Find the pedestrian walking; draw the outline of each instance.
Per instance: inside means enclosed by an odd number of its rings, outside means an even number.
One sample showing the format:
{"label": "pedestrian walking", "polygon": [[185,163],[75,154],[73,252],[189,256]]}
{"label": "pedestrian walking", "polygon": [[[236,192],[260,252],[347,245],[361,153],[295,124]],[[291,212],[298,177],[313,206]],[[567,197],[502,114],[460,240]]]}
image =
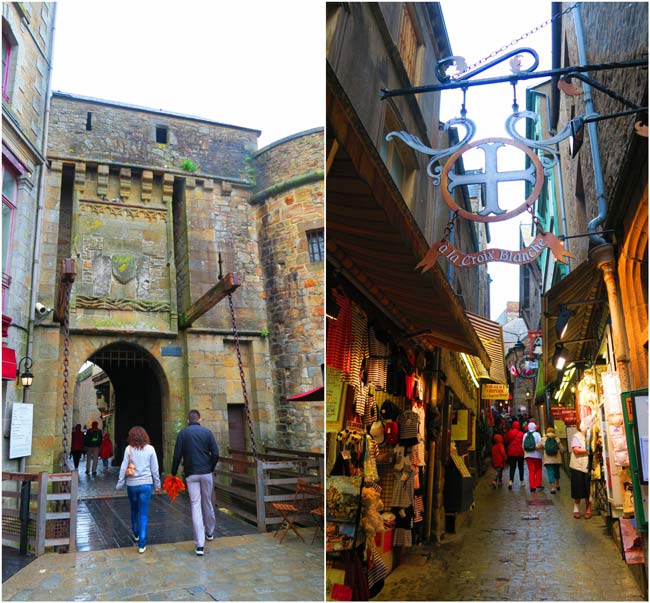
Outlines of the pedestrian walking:
{"label": "pedestrian walking", "polygon": [[[155,450],[145,429],[140,426],[134,426],[128,432],[128,443],[120,469],[116,489],[121,489],[126,481],[128,498],[130,503],[133,538],[138,544],[140,554],[145,553],[147,541],[148,514],[153,487],[158,494],[161,489],[158,460]],[[127,468],[130,464],[134,465],[133,475],[127,476]]]}
{"label": "pedestrian walking", "polygon": [[541,435],[536,431],[537,427],[532,420],[527,425],[528,433],[524,435],[523,441],[524,457],[528,468],[530,492],[534,492],[538,489],[543,490],[542,477],[543,464],[542,461],[542,452]]}
{"label": "pedestrian walking", "polygon": [[176,476],[182,458],[183,470],[191,506],[195,552],[197,556],[202,556],[204,552],[205,540],[213,540],[215,527],[215,515],[212,502],[213,482],[212,474],[219,458],[219,453],[216,441],[212,431],[201,425],[202,420],[198,410],[190,410],[188,417],[188,426],[179,432],[176,440],[171,471],[172,476]]}
{"label": "pedestrian walking", "polygon": [[103,436],[103,438],[99,450],[99,457],[101,458],[104,469],[108,469],[108,461],[114,454],[112,442],[110,438],[110,435],[107,431]]}
{"label": "pedestrian walking", "polygon": [[75,469],[78,469],[80,461],[84,447],[84,435],[82,431],[81,424],[76,424],[74,429],[71,435],[71,452],[74,464]]}
{"label": "pedestrian walking", "polygon": [[509,466],[509,483],[508,488],[512,489],[516,469],[518,469],[520,485],[524,483],[524,452],[522,443],[524,434],[518,421],[513,421],[511,429],[505,435],[505,442]]}
{"label": "pedestrian walking", "polygon": [[563,448],[560,440],[556,435],[554,427],[548,427],[544,437],[542,438],[543,464],[547,471],[547,475],[551,490],[549,491],[553,494],[560,489],[560,467],[562,463],[562,456]]}
{"label": "pedestrian walking", "polygon": [[571,496],[574,500],[574,505],[573,516],[577,519],[581,517],[580,512],[580,504],[582,499],[585,499],[586,507],[584,516],[585,520],[591,518],[590,485],[590,478],[589,455],[586,447],[585,436],[586,426],[581,422],[579,429],[572,438],[571,447],[570,469],[571,475]]}
{"label": "pedestrian walking", "polygon": [[493,489],[502,485],[502,479],[503,469],[508,459],[503,441],[503,437],[500,433],[493,436],[494,445],[493,443],[491,454],[492,458],[492,465],[496,472],[495,478],[492,482]]}
{"label": "pedestrian walking", "polygon": [[92,475],[97,475],[97,469],[99,454],[99,449],[102,439],[102,432],[98,427],[98,421],[93,421],[90,429],[86,433],[84,440],[86,451],[86,474],[89,474],[92,469]]}

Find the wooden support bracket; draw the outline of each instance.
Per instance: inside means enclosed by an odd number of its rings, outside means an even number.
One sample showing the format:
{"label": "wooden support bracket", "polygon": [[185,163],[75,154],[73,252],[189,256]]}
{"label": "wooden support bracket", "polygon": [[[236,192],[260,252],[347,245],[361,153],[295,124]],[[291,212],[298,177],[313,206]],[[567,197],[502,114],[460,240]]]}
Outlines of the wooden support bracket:
{"label": "wooden support bracket", "polygon": [[228,295],[238,288],[241,284],[237,273],[227,273],[222,279],[198,300],[192,304],[188,310],[179,316],[179,329],[184,329],[190,327],[194,322]]}

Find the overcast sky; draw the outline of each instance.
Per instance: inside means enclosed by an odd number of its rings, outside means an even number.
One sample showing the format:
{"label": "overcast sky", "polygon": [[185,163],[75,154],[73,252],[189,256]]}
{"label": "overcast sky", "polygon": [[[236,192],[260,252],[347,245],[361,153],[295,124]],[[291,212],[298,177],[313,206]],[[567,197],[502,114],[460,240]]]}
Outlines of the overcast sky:
{"label": "overcast sky", "polygon": [[[476,2],[465,0],[449,0],[441,2],[443,14],[453,54],[463,56],[469,67],[551,18],[551,2],[539,0],[529,2],[507,1]],[[468,89],[466,100],[467,117],[476,123],[477,131],[474,140],[496,137],[507,137],[504,127],[505,120],[512,112],[513,91],[511,84],[502,84],[476,87]],[[505,310],[507,301],[517,301],[519,297],[519,266],[500,262],[490,262],[487,268],[493,281],[491,287],[491,318],[495,319]],[[488,247],[512,250],[519,249],[519,222],[530,222],[530,215],[526,213],[521,217],[516,217],[506,221],[490,224],[491,241]],[[540,64],[536,71],[551,69],[551,24],[508,49],[531,47],[539,54]],[[458,90],[442,92],[441,120],[446,121],[454,117],[459,117],[463,94]],[[525,109],[525,88],[541,84],[546,78],[520,82],[517,87],[517,97],[520,108]],[[510,74],[509,67],[507,62],[480,74],[480,79]],[[465,157],[465,168],[482,168],[482,153],[480,153],[481,164],[472,165]],[[509,169],[520,169],[524,160],[517,158],[518,164]],[[520,201],[524,201],[523,187],[519,187]],[[524,67],[532,64],[524,57]],[[523,124],[519,124],[518,131],[523,132]],[[499,164],[499,170],[505,169]],[[521,205],[518,200],[514,205]]]}
{"label": "overcast sky", "polygon": [[317,1],[279,0],[268,2],[260,0],[221,1],[195,0],[176,2],[153,0],[59,0],[57,10],[52,82],[53,90],[197,116],[228,124],[262,130],[259,147],[304,130],[324,126],[324,90],[325,4]]}

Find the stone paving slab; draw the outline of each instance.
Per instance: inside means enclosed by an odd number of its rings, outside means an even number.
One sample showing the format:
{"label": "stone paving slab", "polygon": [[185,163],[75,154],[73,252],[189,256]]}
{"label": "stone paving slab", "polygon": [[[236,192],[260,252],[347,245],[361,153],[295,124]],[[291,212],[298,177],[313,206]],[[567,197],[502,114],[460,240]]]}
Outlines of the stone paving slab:
{"label": "stone paving slab", "polygon": [[62,554],[50,553],[38,558],[2,584],[2,599],[6,601],[140,601],[163,600],[205,601],[324,601],[324,558],[322,537],[310,545],[288,535],[280,546],[271,533],[217,538],[207,543],[205,557],[195,556],[193,541],[148,546],[145,553],[140,556],[136,547]]}
{"label": "stone paving slab", "polygon": [[627,564],[623,561],[602,517],[595,515],[589,520],[573,518],[568,479],[563,476],[561,492],[552,495],[548,486],[541,492],[531,493],[516,481],[512,491],[505,485],[495,490],[490,487],[490,473],[479,480],[475,492],[475,507],[459,536],[440,544],[414,546],[404,554],[402,563],[386,578],[384,587],[372,601],[640,601],[645,600]]}

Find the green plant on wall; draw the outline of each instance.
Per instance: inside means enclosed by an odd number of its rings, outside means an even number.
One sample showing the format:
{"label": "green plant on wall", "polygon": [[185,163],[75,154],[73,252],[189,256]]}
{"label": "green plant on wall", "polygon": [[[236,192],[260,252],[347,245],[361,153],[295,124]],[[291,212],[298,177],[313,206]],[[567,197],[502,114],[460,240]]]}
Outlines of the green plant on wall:
{"label": "green plant on wall", "polygon": [[261,330],[260,335],[263,337],[268,337],[269,333],[268,329],[265,327],[264,326]]}
{"label": "green plant on wall", "polygon": [[256,185],[256,169],[252,166],[253,158],[251,154],[245,157],[244,161],[246,165],[244,172],[248,181],[254,186]]}
{"label": "green plant on wall", "polygon": [[181,164],[181,168],[185,171],[191,173],[195,172],[198,168],[197,164],[196,164],[189,159],[184,159]]}

